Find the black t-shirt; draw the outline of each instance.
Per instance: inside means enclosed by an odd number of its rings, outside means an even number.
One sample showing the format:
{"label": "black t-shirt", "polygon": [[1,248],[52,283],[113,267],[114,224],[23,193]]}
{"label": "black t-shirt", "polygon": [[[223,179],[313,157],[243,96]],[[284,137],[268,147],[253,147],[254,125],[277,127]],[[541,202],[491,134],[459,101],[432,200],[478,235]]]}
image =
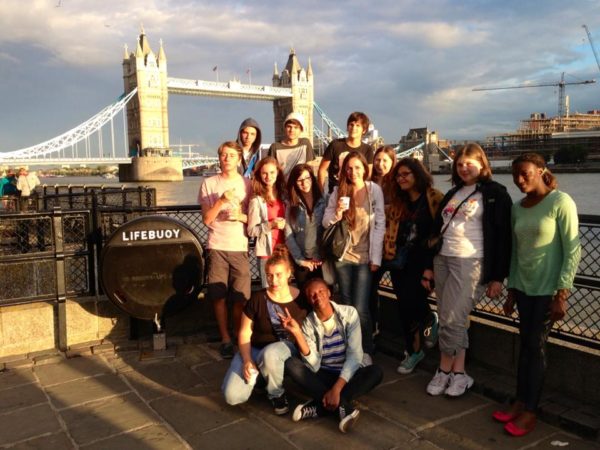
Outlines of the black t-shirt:
{"label": "black t-shirt", "polygon": [[326,149],[323,156],[323,160],[331,162],[328,168],[329,192],[331,193],[334,187],[339,184],[338,174],[344,159],[347,154],[353,151],[357,151],[363,154],[369,164],[373,164],[373,150],[370,145],[363,143],[357,148],[353,148],[347,145],[345,138],[341,138],[332,141]]}
{"label": "black t-shirt", "polygon": [[271,343],[290,338],[289,335],[282,327],[277,312],[285,316],[285,308],[287,308],[291,316],[301,325],[307,314],[306,308],[300,304],[303,302],[298,298],[291,302],[285,303],[278,303],[269,298],[265,289],[253,292],[251,297],[244,307],[244,314],[253,321],[253,330],[251,338],[251,344],[253,347],[262,348]]}

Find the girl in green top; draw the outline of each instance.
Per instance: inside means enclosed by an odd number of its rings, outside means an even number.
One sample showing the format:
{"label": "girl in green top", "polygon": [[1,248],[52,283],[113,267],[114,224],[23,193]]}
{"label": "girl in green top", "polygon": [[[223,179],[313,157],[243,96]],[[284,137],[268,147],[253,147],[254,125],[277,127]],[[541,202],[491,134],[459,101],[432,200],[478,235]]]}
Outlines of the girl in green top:
{"label": "girl in green top", "polygon": [[580,258],[580,247],[578,235],[578,217],[575,203],[568,194],[558,191],[556,179],[546,167],[544,159],[536,153],[525,153],[512,162],[513,181],[526,196],[513,205],[511,218],[513,234],[512,252],[508,286],[508,295],[503,308],[506,315],[511,316],[516,302],[520,320],[519,327],[521,341],[518,368],[516,401],[508,411],[497,411],[492,415],[496,420],[505,423],[505,431],[514,436],[522,436],[533,430],[536,422],[536,410],[540,399],[546,365],[545,356],[546,341],[553,322],[563,318],[567,309],[567,302]]}

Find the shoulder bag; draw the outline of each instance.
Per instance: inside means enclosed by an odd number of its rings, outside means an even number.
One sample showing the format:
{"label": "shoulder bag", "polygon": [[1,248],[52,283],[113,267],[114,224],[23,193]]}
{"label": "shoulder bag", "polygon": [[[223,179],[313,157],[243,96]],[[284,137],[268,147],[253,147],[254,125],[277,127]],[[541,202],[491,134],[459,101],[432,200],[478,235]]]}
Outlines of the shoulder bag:
{"label": "shoulder bag", "polygon": [[439,233],[435,235],[430,237],[427,242],[428,248],[433,251],[433,254],[437,254],[440,252],[443,245],[443,236],[450,224],[453,219],[459,210],[466,201],[479,190],[478,186],[474,191],[469,194],[466,198],[461,201],[454,211],[448,222]]}

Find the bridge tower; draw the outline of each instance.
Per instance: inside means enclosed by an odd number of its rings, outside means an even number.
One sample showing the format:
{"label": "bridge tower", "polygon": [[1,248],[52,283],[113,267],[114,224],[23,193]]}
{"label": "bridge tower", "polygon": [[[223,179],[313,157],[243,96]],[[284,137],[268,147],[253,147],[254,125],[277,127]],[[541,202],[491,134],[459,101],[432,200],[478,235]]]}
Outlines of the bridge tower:
{"label": "bridge tower", "polygon": [[128,136],[130,149],[141,155],[141,150],[152,148],[157,149],[169,149],[168,111],[167,62],[161,40],[158,56],[152,51],[143,28],[138,39],[135,53],[128,54],[126,49],[123,62],[124,90],[126,94],[137,87],[138,89],[137,96],[130,101],[127,108]]}
{"label": "bridge tower", "polygon": [[132,164],[120,168],[120,181],[170,181],[183,179],[181,159],[172,157],[169,146],[167,61],[161,40],[158,55],[152,52],[143,27],[137,41],[136,51],[129,54],[126,47],[122,65],[125,95],[137,87],[137,95],[128,103],[127,112],[129,154],[132,158]]}
{"label": "bridge tower", "polygon": [[305,128],[301,136],[307,137],[312,143],[313,139],[313,115],[314,91],[313,72],[310,59],[308,61],[308,66],[306,70],[300,65],[293,48],[292,47],[285,69],[279,75],[276,63],[272,80],[273,87],[280,87],[291,88],[292,92],[292,98],[278,99],[273,102],[274,115],[275,137],[275,141],[281,141],[285,136],[283,128],[283,123],[287,115],[292,112],[297,112],[302,114],[305,119]]}

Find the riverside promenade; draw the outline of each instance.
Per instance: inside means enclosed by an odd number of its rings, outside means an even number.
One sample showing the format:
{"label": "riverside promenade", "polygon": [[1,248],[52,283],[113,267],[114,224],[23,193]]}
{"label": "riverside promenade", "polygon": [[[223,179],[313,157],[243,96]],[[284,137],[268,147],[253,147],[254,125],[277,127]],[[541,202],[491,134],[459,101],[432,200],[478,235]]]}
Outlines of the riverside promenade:
{"label": "riverside promenade", "polygon": [[[247,404],[234,407],[226,405],[220,392],[220,383],[230,362],[220,359],[216,343],[209,343],[204,333],[191,336],[169,338],[169,349],[175,350],[175,356],[162,359],[140,360],[139,342],[127,342],[116,345],[104,342],[91,343],[72,348],[67,355],[48,353],[0,360],[0,444],[0,448],[59,450],[75,448],[96,449],[345,449],[552,449],[565,447],[569,449],[600,449],[598,441],[585,439],[541,420],[535,431],[523,438],[513,438],[504,433],[501,425],[491,420],[491,412],[502,405],[490,398],[489,392],[501,392],[507,381],[474,365],[470,372],[477,381],[472,391],[457,399],[427,396],[425,389],[436,363],[437,352],[432,351],[421,366],[409,376],[396,374],[397,359],[378,351],[374,361],[384,369],[384,382],[370,394],[360,399],[361,415],[355,427],[347,434],[339,433],[336,419],[330,417],[293,423],[290,414],[275,417],[265,394],[255,392]],[[305,398],[290,383],[288,393],[291,409]],[[149,341],[140,341],[149,349]]]}

